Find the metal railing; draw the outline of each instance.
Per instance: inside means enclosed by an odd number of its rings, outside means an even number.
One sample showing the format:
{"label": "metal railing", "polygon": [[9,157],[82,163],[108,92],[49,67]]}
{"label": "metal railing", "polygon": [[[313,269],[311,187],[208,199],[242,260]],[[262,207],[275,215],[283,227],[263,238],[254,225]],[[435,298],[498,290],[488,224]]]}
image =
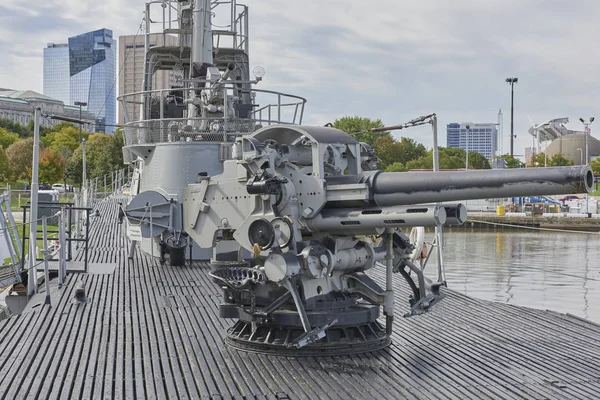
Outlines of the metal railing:
{"label": "metal railing", "polygon": [[[123,95],[118,98],[125,117],[125,139],[126,145],[163,143],[173,141],[227,141],[229,136],[250,133],[266,125],[281,124],[301,124],[303,117],[306,100],[302,97],[280,92],[258,89],[247,89],[239,90],[243,97],[251,100],[253,104],[244,104],[234,105],[234,116],[204,117],[185,118],[187,111],[187,101],[174,95],[172,89],[145,91]],[[225,81],[220,89],[211,88],[177,89],[181,95],[194,91],[193,96],[201,97],[203,92],[213,95],[216,91],[221,99],[231,98],[238,90],[235,82]],[[172,107],[179,107],[183,117],[173,118]],[[229,105],[223,99],[222,109],[227,110]],[[239,111],[244,107],[249,107],[246,111]],[[142,109],[139,114],[135,109]],[[145,117],[137,118],[140,114]]]}

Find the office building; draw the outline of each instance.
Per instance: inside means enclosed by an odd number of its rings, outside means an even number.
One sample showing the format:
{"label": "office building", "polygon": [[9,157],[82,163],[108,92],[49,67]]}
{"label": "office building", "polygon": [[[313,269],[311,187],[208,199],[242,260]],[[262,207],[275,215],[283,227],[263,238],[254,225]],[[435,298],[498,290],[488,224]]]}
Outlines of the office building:
{"label": "office building", "polygon": [[44,48],[43,57],[44,78],[43,79],[43,93],[47,96],[59,100],[65,104],[71,104],[70,97],[70,78],[68,64],[69,66],[69,51],[68,44],[58,44],[50,43]]}
{"label": "office building", "polygon": [[475,123],[468,122],[464,123],[451,123],[447,125],[447,147],[464,149],[473,152],[477,152],[489,159],[496,155],[498,139],[498,133],[497,124],[493,123]]}
{"label": "office building", "polygon": [[[116,119],[116,59],[115,48],[111,30],[101,29],[72,37],[68,39],[68,44],[49,44],[44,51],[44,95],[57,98],[65,104],[73,105],[77,102],[87,103],[86,109],[96,116],[95,126],[97,131],[111,133],[115,131]],[[68,57],[64,54],[68,51]],[[68,81],[65,79],[68,73]]]}
{"label": "office building", "polygon": [[525,157],[525,163],[528,164],[529,164],[531,160],[534,155],[535,149],[532,147],[526,147],[525,150],[524,159]]}
{"label": "office building", "polygon": [[[121,71],[119,77],[118,95],[129,94],[142,91],[145,57],[145,35],[119,36],[119,58],[121,66]],[[172,71],[160,70],[152,76],[152,86],[153,90],[168,89],[172,87],[175,83]],[[177,37],[171,35],[155,34],[151,34],[149,38],[149,47],[178,46],[178,41]],[[127,115],[129,120],[134,121],[139,119],[141,109],[130,102],[127,106]],[[118,106],[118,121],[121,125],[126,122],[122,107]],[[133,101],[141,102],[141,96],[136,96],[127,99]]]}
{"label": "office building", "polygon": [[[66,104],[62,101],[33,91],[22,91],[0,88],[0,118],[7,119],[20,124],[25,125],[34,120],[34,108],[40,107],[43,114],[49,114],[79,119],[80,115],[79,107]],[[94,132],[95,128],[95,115],[82,109],[81,114],[81,119],[87,122],[81,128],[88,132]],[[40,124],[47,127],[55,125],[62,121],[42,116],[40,120]]]}

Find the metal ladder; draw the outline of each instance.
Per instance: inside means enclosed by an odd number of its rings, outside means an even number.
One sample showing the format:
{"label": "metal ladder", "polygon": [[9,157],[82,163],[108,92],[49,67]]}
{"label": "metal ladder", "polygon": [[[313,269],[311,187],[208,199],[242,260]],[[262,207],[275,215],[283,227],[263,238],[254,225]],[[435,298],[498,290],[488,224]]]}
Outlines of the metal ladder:
{"label": "metal ladder", "polygon": [[19,271],[20,262],[19,258],[21,242],[20,241],[17,228],[10,207],[10,191],[0,195],[0,287],[4,287],[21,282],[21,277]]}

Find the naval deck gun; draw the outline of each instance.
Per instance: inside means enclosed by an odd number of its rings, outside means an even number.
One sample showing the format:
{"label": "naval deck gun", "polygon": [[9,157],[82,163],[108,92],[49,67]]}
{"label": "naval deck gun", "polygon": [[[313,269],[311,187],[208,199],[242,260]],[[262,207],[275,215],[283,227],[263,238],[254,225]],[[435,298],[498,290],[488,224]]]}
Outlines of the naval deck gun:
{"label": "naval deck gun", "polygon": [[[221,306],[221,316],[239,320],[228,332],[228,343],[245,350],[291,354],[343,354],[375,350],[387,346],[392,329],[394,298],[392,273],[400,273],[413,290],[410,315],[424,312],[442,297],[438,288],[444,283],[429,281],[412,258],[414,247],[402,228],[416,226],[460,225],[466,221],[466,208],[461,204],[438,204],[449,201],[542,194],[577,193],[590,191],[593,177],[590,167],[574,167],[456,172],[408,173],[391,173],[364,170],[365,158],[372,155],[361,152],[362,146],[349,135],[334,128],[278,125],[266,127],[246,136],[237,138],[232,151],[232,160],[225,161],[223,173],[215,176],[199,176],[197,183],[189,185],[184,194],[185,230],[202,247],[213,246],[212,275],[224,288],[224,302]],[[365,272],[372,268],[386,268],[385,289],[373,281]],[[381,306],[386,317],[385,327],[378,321]]]}

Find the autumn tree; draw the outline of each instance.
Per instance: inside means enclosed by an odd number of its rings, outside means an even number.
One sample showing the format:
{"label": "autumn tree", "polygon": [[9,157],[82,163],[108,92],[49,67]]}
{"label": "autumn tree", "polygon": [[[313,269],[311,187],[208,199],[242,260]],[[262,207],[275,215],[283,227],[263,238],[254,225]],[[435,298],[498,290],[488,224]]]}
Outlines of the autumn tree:
{"label": "autumn tree", "polygon": [[43,183],[54,183],[63,181],[65,173],[66,160],[56,151],[44,149],[40,151],[39,160],[39,181]]}
{"label": "autumn tree", "polygon": [[6,150],[6,154],[9,166],[9,174],[11,180],[26,179],[30,179],[31,175],[32,162],[33,158],[33,138],[27,138],[29,139],[20,140],[10,145]]}

